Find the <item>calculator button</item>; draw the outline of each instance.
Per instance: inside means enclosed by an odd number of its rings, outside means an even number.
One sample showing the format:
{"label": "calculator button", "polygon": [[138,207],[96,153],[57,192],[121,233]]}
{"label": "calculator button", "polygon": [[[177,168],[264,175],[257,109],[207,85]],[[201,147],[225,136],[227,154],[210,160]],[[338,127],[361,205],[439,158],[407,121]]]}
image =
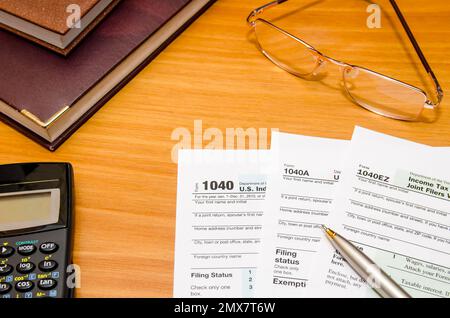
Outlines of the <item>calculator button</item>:
{"label": "calculator button", "polygon": [[0,249],[0,258],[7,258],[13,255],[15,251],[13,247],[9,246],[2,246]]}
{"label": "calculator button", "polygon": [[23,263],[19,263],[16,268],[17,272],[21,273],[22,274],[26,274],[32,272],[35,268],[35,264],[34,264],[30,262],[21,262]]}
{"label": "calculator button", "polygon": [[22,245],[18,247],[17,246],[17,251],[20,255],[27,256],[34,254],[36,250],[36,246],[35,246],[32,244],[25,244],[27,245]]}
{"label": "calculator button", "polygon": [[0,283],[0,294],[2,295],[8,293],[12,288],[11,284],[7,283]]}
{"label": "calculator button", "polygon": [[30,281],[20,281],[16,283],[15,288],[18,292],[24,293],[29,291],[33,289],[34,287],[34,283]]}
{"label": "calculator button", "polygon": [[58,250],[58,246],[56,243],[50,242],[45,242],[47,243],[42,243],[40,246],[40,251],[45,254],[51,254],[57,251]]}
{"label": "calculator button", "polygon": [[2,264],[4,265],[0,265],[0,277],[2,276],[6,276],[10,274],[13,270],[13,267],[12,266],[7,264]]}
{"label": "calculator button", "polygon": [[38,284],[39,289],[44,290],[50,290],[55,288],[57,284],[57,281],[53,279],[43,279],[39,281]]}
{"label": "calculator button", "polygon": [[51,260],[48,260],[40,262],[38,266],[41,271],[46,272],[50,272],[54,270],[58,267],[58,263],[55,261]]}

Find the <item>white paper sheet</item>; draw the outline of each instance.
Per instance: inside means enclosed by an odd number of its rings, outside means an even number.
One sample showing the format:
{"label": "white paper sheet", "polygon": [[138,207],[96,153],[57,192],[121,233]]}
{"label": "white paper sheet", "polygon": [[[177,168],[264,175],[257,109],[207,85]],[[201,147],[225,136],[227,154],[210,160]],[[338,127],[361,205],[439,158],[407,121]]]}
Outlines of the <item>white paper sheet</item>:
{"label": "white paper sheet", "polygon": [[[356,128],[345,164],[328,226],[357,245],[414,297],[450,297],[450,153],[441,149],[428,147],[366,130],[362,128]],[[323,252],[316,266],[317,274],[321,275],[315,284],[315,291],[321,290],[320,296],[331,297],[377,297],[374,291],[370,289],[334,251],[329,243],[323,240],[322,245]]]}
{"label": "white paper sheet", "polygon": [[258,255],[260,246],[266,187],[266,175],[270,165],[269,150],[254,151],[182,150],[179,154],[178,186],[174,286],[174,297],[252,297],[254,293]]}
{"label": "white paper sheet", "polygon": [[272,132],[272,146],[273,158],[277,159],[276,167],[270,175],[268,182],[269,186],[266,212],[264,218],[264,231],[256,296],[261,297],[301,297],[311,295],[310,284],[317,272],[310,269],[318,252],[319,243],[322,237],[320,225],[326,222],[331,209],[333,193],[339,178],[340,160],[348,145],[348,141],[302,136]]}

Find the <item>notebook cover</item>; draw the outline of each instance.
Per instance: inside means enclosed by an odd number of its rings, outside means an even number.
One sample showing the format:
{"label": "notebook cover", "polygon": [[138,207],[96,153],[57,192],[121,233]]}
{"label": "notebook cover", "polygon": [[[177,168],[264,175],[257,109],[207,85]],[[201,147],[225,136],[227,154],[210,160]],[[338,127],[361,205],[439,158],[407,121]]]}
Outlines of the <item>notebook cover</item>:
{"label": "notebook cover", "polygon": [[[66,21],[67,15],[64,10],[68,4],[76,3],[80,5],[81,11],[81,16],[83,16],[97,4],[100,0],[31,0],[22,1],[16,0],[0,0],[0,9],[14,15],[21,17],[21,18],[57,33],[64,34],[69,31]],[[45,47],[58,53],[64,55],[68,55],[81,41],[89,33],[104,19],[121,0],[115,0],[104,10],[64,49],[60,48],[28,34],[22,32],[0,22],[0,27]],[[31,13],[40,11],[35,9],[40,5],[45,14],[35,15]],[[55,1],[57,6],[51,6]]]}
{"label": "notebook cover", "polygon": [[[44,121],[48,119],[65,105],[72,105],[98,81],[117,65],[122,60],[135,49],[189,2],[188,0],[123,0],[105,21],[67,58],[50,53],[41,48],[19,39],[6,32],[0,31],[0,43],[5,43],[6,50],[0,50],[0,68],[8,70],[0,74],[0,99],[10,105],[30,105],[26,108]],[[0,119],[9,125],[50,150],[54,151],[152,60],[194,21],[216,1],[212,0],[167,40],[137,68],[126,77],[123,81],[107,94],[57,139],[51,143],[1,113]],[[117,52],[105,53],[112,49],[118,49],[122,55]],[[94,67],[91,71],[86,65]],[[12,106],[19,110],[21,106]],[[26,60],[32,56],[32,61]],[[31,92],[25,95],[21,92]]]}
{"label": "notebook cover", "polygon": [[67,14],[66,9],[70,4],[75,4],[79,5],[81,12],[80,11],[82,17],[93,8],[101,0],[0,0],[0,10],[7,12],[29,22],[51,31],[62,35],[67,33],[69,29],[66,22],[68,13]]}

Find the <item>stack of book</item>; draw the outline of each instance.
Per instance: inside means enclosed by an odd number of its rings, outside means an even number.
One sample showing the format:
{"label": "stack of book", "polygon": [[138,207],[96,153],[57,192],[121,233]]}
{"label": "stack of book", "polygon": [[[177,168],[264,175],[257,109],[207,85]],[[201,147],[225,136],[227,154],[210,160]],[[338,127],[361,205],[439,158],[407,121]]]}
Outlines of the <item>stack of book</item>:
{"label": "stack of book", "polygon": [[0,0],[0,105],[0,119],[52,151],[56,149],[132,78],[153,59],[202,13],[215,1],[205,0]]}

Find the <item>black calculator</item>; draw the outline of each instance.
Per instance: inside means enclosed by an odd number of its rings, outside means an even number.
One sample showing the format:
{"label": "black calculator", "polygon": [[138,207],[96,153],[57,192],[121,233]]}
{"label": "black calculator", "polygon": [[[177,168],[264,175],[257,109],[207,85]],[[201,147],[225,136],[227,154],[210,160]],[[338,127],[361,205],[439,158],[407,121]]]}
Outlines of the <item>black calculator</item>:
{"label": "black calculator", "polygon": [[27,163],[24,164],[0,165],[0,298],[64,298],[73,297],[73,292],[76,285],[75,279],[77,274],[72,260],[73,206],[73,169],[69,163]]}

